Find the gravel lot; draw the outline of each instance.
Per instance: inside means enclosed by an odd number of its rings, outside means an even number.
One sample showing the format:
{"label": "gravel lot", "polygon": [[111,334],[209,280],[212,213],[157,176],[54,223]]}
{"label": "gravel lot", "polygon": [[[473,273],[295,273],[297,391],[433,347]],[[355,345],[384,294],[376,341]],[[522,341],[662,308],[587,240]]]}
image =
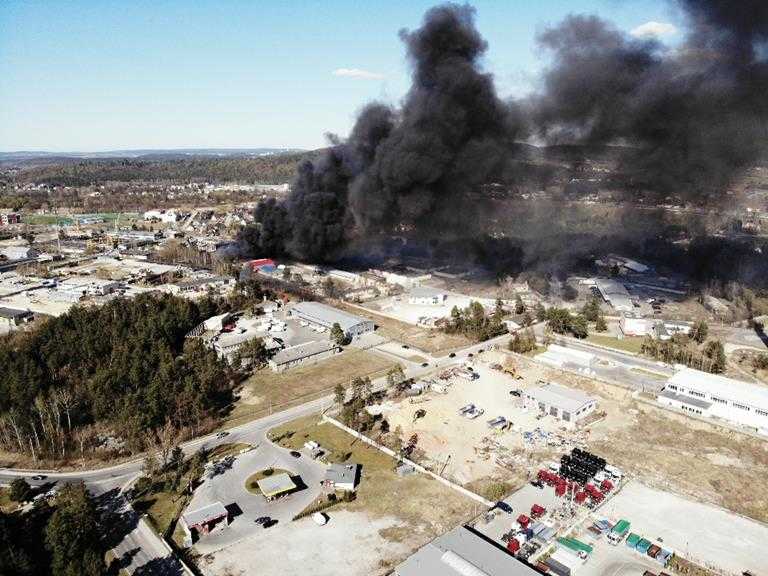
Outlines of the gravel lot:
{"label": "gravel lot", "polygon": [[397,527],[398,521],[395,517],[373,518],[362,512],[335,511],[331,509],[327,512],[330,520],[326,526],[318,526],[309,518],[276,526],[237,543],[205,559],[199,563],[205,574],[212,576],[237,576],[251,574],[262,576],[284,576],[310,573],[314,576],[376,576],[386,574],[391,569],[385,561],[389,558],[399,558],[410,550],[406,544],[387,541],[380,532]]}
{"label": "gravel lot", "polygon": [[629,482],[600,512],[613,519],[626,518],[632,522],[631,531],[651,538],[662,538],[664,545],[702,566],[714,566],[735,574],[749,569],[755,574],[763,574],[768,563],[768,525],[742,517],[720,508],[697,502],[669,493],[649,488],[638,482]]}

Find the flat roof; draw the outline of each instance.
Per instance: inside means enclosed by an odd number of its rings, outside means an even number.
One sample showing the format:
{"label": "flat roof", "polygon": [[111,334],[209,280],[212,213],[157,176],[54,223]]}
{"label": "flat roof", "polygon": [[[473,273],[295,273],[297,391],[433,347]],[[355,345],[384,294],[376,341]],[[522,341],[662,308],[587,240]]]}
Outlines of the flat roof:
{"label": "flat roof", "polygon": [[13,319],[27,316],[32,314],[32,312],[27,310],[19,309],[15,309],[4,307],[0,307],[0,318]]}
{"label": "flat roof", "polygon": [[356,479],[359,465],[355,463],[350,464],[331,464],[326,471],[325,476],[325,481],[336,483],[354,483]]}
{"label": "flat roof", "polygon": [[539,572],[527,564],[517,559],[498,545],[472,529],[464,526],[460,526],[437,538],[420,549],[395,569],[396,576],[540,576]]}
{"label": "flat roof", "polygon": [[415,286],[410,291],[410,296],[419,298],[422,297],[426,297],[447,296],[446,292],[431,287],[423,286]]}
{"label": "flat roof", "polygon": [[676,385],[715,397],[734,401],[756,407],[763,410],[768,410],[768,387],[756,385],[718,375],[700,371],[690,368],[684,368],[668,379],[666,385]]}
{"label": "flat roof", "polygon": [[208,522],[219,519],[228,515],[228,512],[223,504],[219,501],[218,501],[199,509],[188,512],[182,515],[182,519],[188,527],[193,527]]}
{"label": "flat roof", "polygon": [[657,395],[666,398],[699,408],[704,409],[708,409],[711,407],[712,403],[701,399],[679,394],[669,390],[664,390]]}
{"label": "flat roof", "polygon": [[291,308],[291,313],[297,314],[308,320],[331,329],[334,323],[338,323],[345,332],[351,328],[362,323],[373,322],[366,319],[318,302],[311,302],[307,301],[298,303]]}
{"label": "flat roof", "polygon": [[329,340],[316,340],[286,348],[280,351],[274,355],[270,362],[279,365],[298,360],[338,348],[338,345]]}
{"label": "flat roof", "polygon": [[287,473],[282,473],[271,476],[269,476],[257,481],[257,484],[260,490],[266,497],[270,497],[294,490],[296,485]]}
{"label": "flat roof", "polygon": [[553,405],[570,412],[575,412],[586,404],[596,400],[580,391],[554,383],[548,383],[543,385],[526,390],[525,394],[535,399],[548,405]]}

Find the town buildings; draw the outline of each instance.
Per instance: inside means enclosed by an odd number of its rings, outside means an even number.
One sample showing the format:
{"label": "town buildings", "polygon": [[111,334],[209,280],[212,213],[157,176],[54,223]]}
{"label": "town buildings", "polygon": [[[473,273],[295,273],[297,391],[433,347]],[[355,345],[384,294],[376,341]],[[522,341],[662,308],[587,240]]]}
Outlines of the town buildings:
{"label": "town buildings", "polygon": [[293,306],[290,311],[290,315],[295,318],[308,323],[312,325],[331,330],[334,324],[338,324],[344,332],[347,337],[353,338],[374,331],[375,327],[373,321],[365,319],[324,304],[316,302],[300,302]]}

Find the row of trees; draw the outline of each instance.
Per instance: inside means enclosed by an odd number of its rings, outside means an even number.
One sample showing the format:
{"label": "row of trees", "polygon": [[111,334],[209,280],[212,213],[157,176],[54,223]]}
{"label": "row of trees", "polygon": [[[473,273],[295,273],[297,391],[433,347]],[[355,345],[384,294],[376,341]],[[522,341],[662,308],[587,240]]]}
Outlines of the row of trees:
{"label": "row of trees", "polygon": [[641,353],[670,364],[675,363],[682,364],[700,370],[713,373],[721,373],[725,371],[727,362],[723,344],[718,340],[709,340],[701,351],[692,339],[682,334],[676,334],[669,340],[663,341],[647,336],[641,345]]}
{"label": "row of trees", "polygon": [[504,314],[501,301],[497,300],[494,311],[490,315],[486,314],[484,307],[478,301],[472,301],[466,308],[461,309],[456,306],[452,309],[450,318],[444,323],[444,330],[448,333],[457,333],[462,334],[475,341],[484,341],[506,333],[507,329],[503,322]]}
{"label": "row of trees", "polygon": [[168,295],[145,294],[131,300],[117,299],[101,307],[77,306],[63,316],[48,320],[32,332],[16,334],[0,340],[0,365],[4,370],[0,382],[0,446],[7,450],[28,454],[34,458],[45,457],[65,458],[75,450],[82,454],[106,436],[114,437],[116,445],[135,452],[145,447],[145,431],[161,427],[170,422],[175,429],[196,432],[208,427],[221,409],[231,401],[234,372],[199,340],[185,340],[186,334],[212,312],[193,302]]}
{"label": "row of trees", "polygon": [[[8,576],[100,576],[105,573],[104,554],[106,550],[102,537],[104,527],[95,503],[82,484],[64,485],[52,506],[44,501],[35,505],[31,511],[6,514],[0,511],[0,574]],[[26,482],[16,482],[15,493],[24,492],[20,484]]]}

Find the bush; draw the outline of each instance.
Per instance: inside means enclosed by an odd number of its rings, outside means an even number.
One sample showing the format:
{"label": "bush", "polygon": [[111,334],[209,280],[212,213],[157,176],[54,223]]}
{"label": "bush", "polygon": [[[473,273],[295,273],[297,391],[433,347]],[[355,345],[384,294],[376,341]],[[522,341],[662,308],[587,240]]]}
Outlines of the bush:
{"label": "bush", "polygon": [[494,482],[487,486],[484,492],[487,499],[495,502],[503,499],[512,489],[511,485],[505,482]]}
{"label": "bush", "polygon": [[32,490],[28,482],[23,478],[15,478],[10,485],[10,499],[15,502],[25,502],[30,498]]}

